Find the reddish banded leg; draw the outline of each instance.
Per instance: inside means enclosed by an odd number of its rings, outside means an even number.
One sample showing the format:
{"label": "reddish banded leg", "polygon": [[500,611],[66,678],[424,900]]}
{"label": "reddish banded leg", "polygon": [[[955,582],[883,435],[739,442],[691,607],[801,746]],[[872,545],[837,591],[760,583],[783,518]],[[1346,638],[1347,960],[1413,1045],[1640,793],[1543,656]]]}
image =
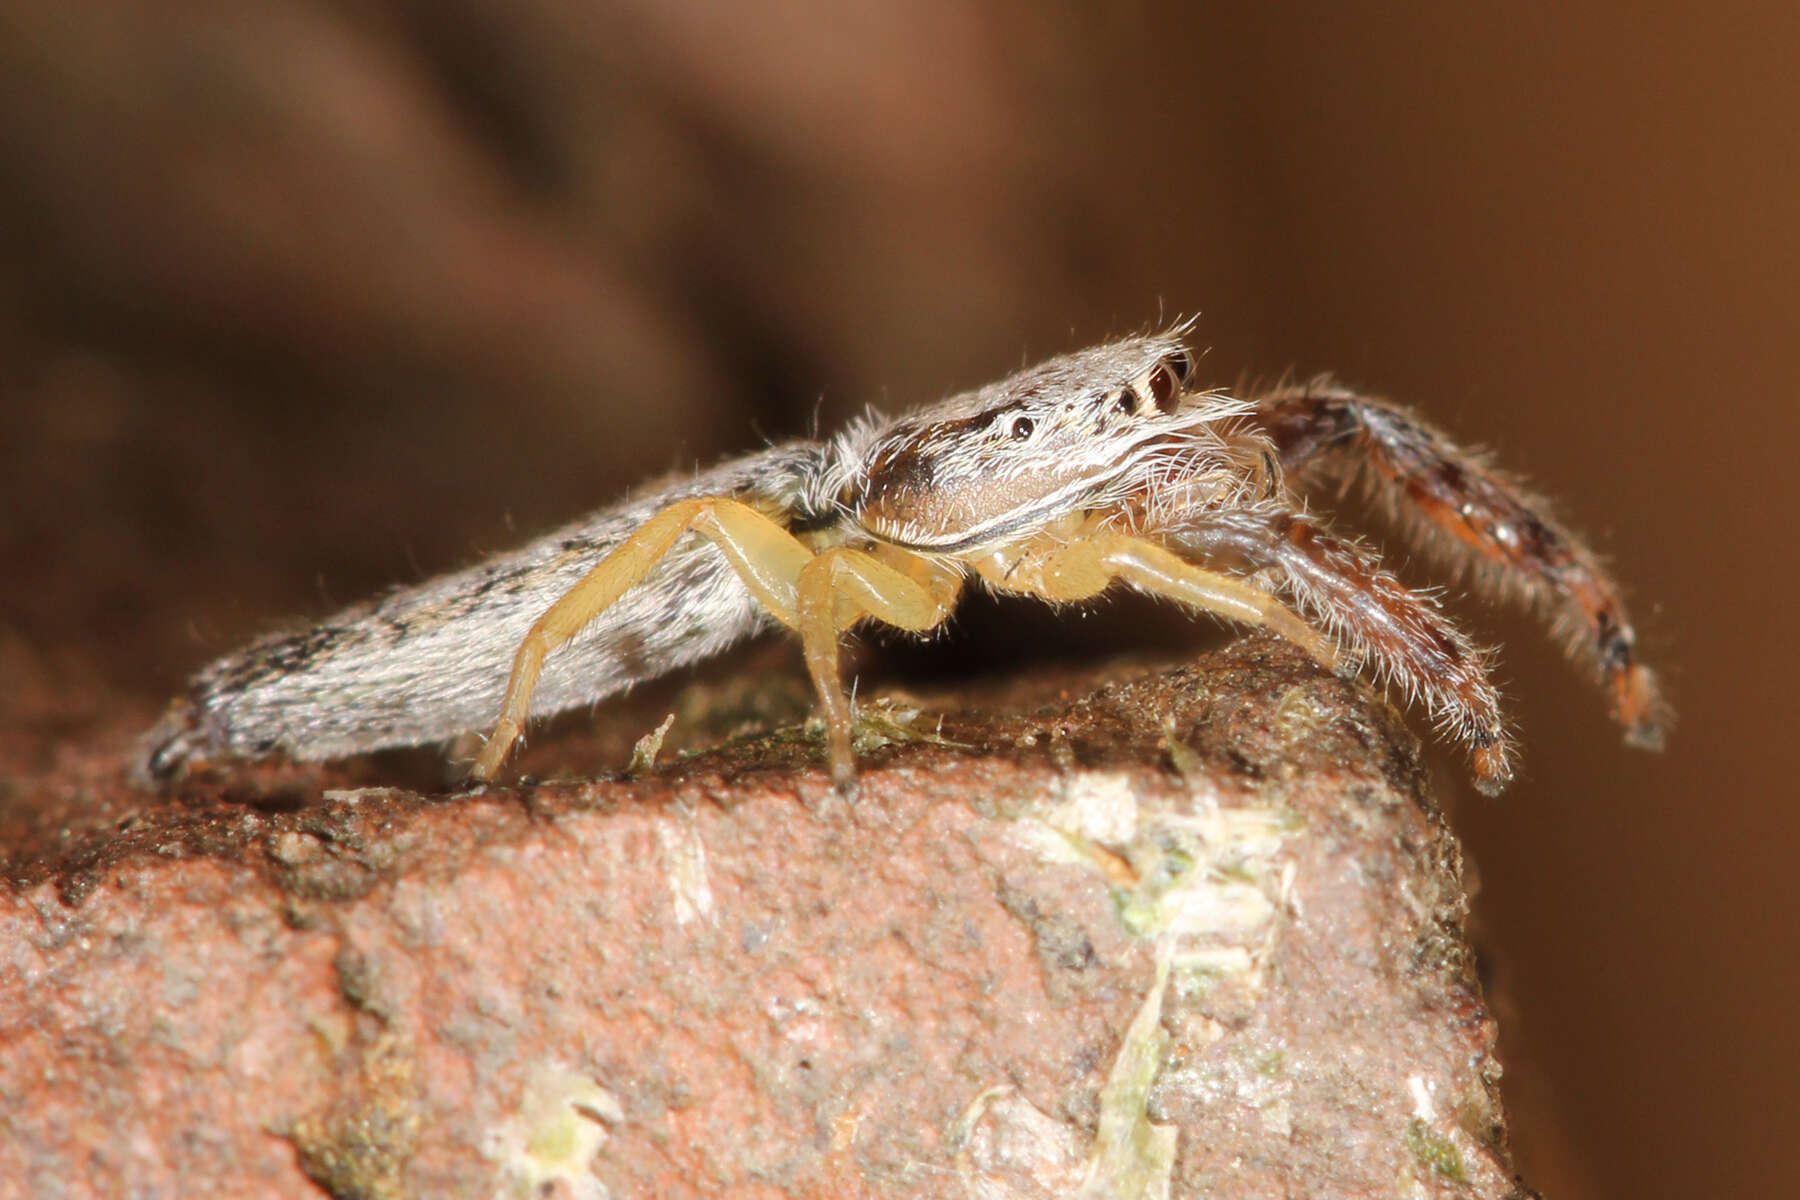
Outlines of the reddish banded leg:
{"label": "reddish banded leg", "polygon": [[1635,636],[1616,585],[1589,548],[1548,516],[1542,503],[1402,409],[1324,380],[1274,391],[1258,400],[1260,419],[1281,454],[1284,467],[1295,474],[1332,467],[1347,471],[1367,463],[1385,490],[1402,502],[1402,514],[1417,514],[1429,528],[1449,536],[1434,538],[1456,562],[1475,567],[1474,576],[1501,591],[1516,590],[1543,604],[1556,624],[1580,631],[1574,642],[1577,654],[1594,662],[1612,697],[1615,715],[1633,746],[1660,749],[1668,713],[1651,672],[1636,660]]}

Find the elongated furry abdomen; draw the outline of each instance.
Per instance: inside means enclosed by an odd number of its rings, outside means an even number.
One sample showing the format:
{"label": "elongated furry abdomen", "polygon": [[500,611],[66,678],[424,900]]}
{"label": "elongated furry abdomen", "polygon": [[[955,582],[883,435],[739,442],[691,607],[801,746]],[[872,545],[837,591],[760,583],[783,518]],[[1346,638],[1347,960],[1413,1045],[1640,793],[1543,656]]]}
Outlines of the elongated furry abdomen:
{"label": "elongated furry abdomen", "polygon": [[[146,739],[143,769],[150,777],[165,777],[192,760],[253,757],[279,752],[300,760],[318,760],[389,747],[438,742],[490,724],[501,706],[514,653],[543,612],[654,513],[675,500],[697,495],[737,495],[779,518],[810,504],[822,451],[816,444],[789,443],[688,475],[538,538],[517,550],[343,610],[311,629],[267,636],[210,664],[194,678],[186,703],[177,705]],[[597,700],[711,655],[774,623],[714,546],[690,533],[615,603],[548,659],[531,703],[532,716],[547,715]]]}

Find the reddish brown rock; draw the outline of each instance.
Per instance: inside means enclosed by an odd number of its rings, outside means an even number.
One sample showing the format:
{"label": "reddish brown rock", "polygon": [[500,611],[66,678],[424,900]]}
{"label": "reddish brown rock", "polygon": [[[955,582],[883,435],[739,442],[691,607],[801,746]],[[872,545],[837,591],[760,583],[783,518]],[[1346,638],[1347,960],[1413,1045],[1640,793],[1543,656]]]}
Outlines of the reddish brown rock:
{"label": "reddish brown rock", "polygon": [[1365,693],[1266,639],[1245,639],[1191,669],[1120,673],[1096,690],[1003,715],[923,717],[901,703],[871,707],[859,796],[844,804],[825,785],[815,737],[789,729],[668,764],[636,780],[544,784],[450,796],[324,787],[332,773],[268,767],[144,800],[132,824],[12,864],[13,887],[0,898],[0,1077],[4,1084],[0,1195],[662,1196],[1501,1196],[1519,1193],[1505,1148],[1493,1037],[1465,943],[1458,849],[1426,797],[1411,735]]}

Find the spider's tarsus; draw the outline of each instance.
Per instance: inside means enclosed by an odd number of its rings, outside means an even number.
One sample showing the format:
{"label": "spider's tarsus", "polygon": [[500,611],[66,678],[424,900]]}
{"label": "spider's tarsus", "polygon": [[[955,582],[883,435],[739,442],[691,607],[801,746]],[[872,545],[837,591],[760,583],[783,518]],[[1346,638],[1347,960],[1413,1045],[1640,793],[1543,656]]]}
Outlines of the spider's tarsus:
{"label": "spider's tarsus", "polygon": [[1653,752],[1662,752],[1665,748],[1666,733],[1665,728],[1661,723],[1654,721],[1646,721],[1629,727],[1625,732],[1625,743],[1632,748]]}
{"label": "spider's tarsus", "polygon": [[1513,780],[1513,771],[1508,758],[1507,748],[1503,742],[1496,741],[1492,744],[1483,746],[1473,750],[1472,757],[1474,781],[1477,789],[1485,795],[1494,796],[1503,792]]}

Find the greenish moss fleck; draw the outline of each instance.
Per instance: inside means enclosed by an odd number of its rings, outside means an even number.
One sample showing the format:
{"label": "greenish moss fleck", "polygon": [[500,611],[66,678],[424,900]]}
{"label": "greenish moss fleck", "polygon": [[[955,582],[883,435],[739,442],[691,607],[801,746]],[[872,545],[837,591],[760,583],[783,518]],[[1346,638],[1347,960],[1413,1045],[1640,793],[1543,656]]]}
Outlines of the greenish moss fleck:
{"label": "greenish moss fleck", "polygon": [[1148,1111],[1149,1092],[1163,1068],[1170,1038],[1161,1025],[1162,999],[1170,977],[1170,962],[1166,948],[1159,948],[1154,982],[1124,1036],[1118,1056],[1100,1093],[1100,1111],[1087,1182],[1080,1192],[1081,1200],[1143,1200],[1168,1196],[1178,1134],[1174,1127],[1150,1122]]}
{"label": "greenish moss fleck", "polygon": [[535,1127],[530,1133],[525,1148],[526,1153],[539,1160],[563,1160],[573,1157],[577,1148],[577,1131],[572,1113],[568,1118]]}
{"label": "greenish moss fleck", "polygon": [[1146,898],[1138,892],[1115,888],[1112,892],[1120,925],[1134,937],[1146,937],[1155,932],[1161,920],[1161,911],[1154,898]]}
{"label": "greenish moss fleck", "polygon": [[297,1121],[287,1132],[303,1171],[336,1200],[399,1200],[407,1194],[403,1184],[403,1170],[417,1143],[421,1124],[416,1105],[417,1092],[411,1057],[393,1041],[383,1037],[366,1051],[360,1077],[351,1092],[328,1110]]}
{"label": "greenish moss fleck", "polygon": [[1408,1124],[1404,1135],[1406,1144],[1417,1164],[1452,1182],[1462,1183],[1467,1180],[1458,1150],[1450,1140],[1434,1132],[1426,1122],[1415,1117]]}
{"label": "greenish moss fleck", "polygon": [[1195,867],[1196,858],[1184,848],[1172,847],[1165,848],[1162,861],[1165,873],[1171,881],[1177,880],[1188,873]]}
{"label": "greenish moss fleck", "polygon": [[1217,878],[1226,881],[1255,886],[1259,883],[1258,877],[1249,867],[1240,862],[1222,863],[1215,866],[1214,871]]}

